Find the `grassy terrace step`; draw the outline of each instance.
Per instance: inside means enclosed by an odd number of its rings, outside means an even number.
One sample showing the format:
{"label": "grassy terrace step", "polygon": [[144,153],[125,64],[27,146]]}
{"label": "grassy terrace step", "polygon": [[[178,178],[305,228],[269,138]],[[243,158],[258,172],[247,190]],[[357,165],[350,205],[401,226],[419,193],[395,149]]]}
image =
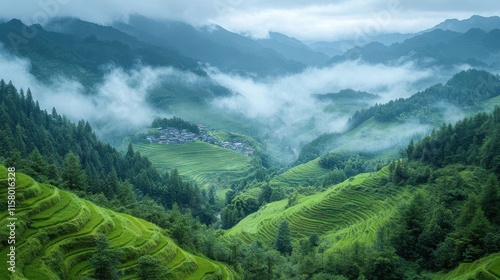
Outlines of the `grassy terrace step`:
{"label": "grassy terrace step", "polygon": [[300,165],[294,167],[288,170],[281,174],[274,177],[271,181],[271,185],[282,185],[289,186],[308,185],[308,181],[312,179],[316,179],[323,176],[329,172],[327,169],[322,168],[319,164],[319,158],[316,159]]}
{"label": "grassy terrace step", "polygon": [[217,270],[220,270],[217,265],[202,258],[195,256],[194,255],[194,259],[198,265],[196,271],[187,278],[188,279],[202,279],[207,275],[216,273]]}
{"label": "grassy terrace step", "polygon": [[[95,239],[99,233],[105,233],[111,244],[111,248],[118,248],[123,252],[120,267],[126,274],[125,279],[137,279],[138,258],[144,255],[155,255],[159,257],[164,265],[172,269],[172,274],[177,279],[201,279],[207,275],[213,274],[222,275],[223,279],[233,279],[233,272],[225,266],[210,260],[188,254],[178,247],[168,236],[164,235],[162,229],[150,223],[132,216],[115,212],[99,207],[68,192],[49,185],[39,184],[28,177],[21,174],[16,174],[17,178],[21,178],[22,182],[16,189],[16,196],[26,198],[19,201],[16,210],[16,225],[23,225],[27,227],[25,231],[17,230],[16,247],[16,254],[18,258],[16,264],[16,279],[79,279],[92,275],[93,269],[88,260],[95,252]],[[0,261],[6,264],[8,248],[0,247]],[[6,182],[7,171],[4,167],[0,165],[0,182]],[[0,279],[11,279],[7,270],[1,269],[0,274]],[[1,215],[0,223],[7,224],[7,215],[4,210]]]}
{"label": "grassy terrace step", "polygon": [[32,221],[39,221],[51,219],[56,215],[60,215],[60,211],[62,211],[72,207],[72,203],[73,201],[70,194],[65,192],[62,192],[59,196],[59,203],[57,203],[57,206],[51,207],[31,217]]}
{"label": "grassy terrace step", "polygon": [[257,239],[266,243],[270,243],[274,240],[279,224],[284,220],[288,221],[294,239],[310,236],[314,233],[322,235],[332,235],[337,240],[343,240],[347,242],[355,236],[361,236],[368,242],[372,241],[379,224],[388,219],[397,205],[407,200],[410,196],[409,191],[401,190],[379,189],[383,180],[387,180],[389,175],[387,167],[376,173],[367,173],[358,175],[332,187],[324,192],[300,198],[298,203],[292,207],[286,208],[287,200],[278,201],[267,204],[257,212],[248,216],[231,229],[226,232],[226,236],[234,236],[240,238],[242,242],[249,243]]}
{"label": "grassy terrace step", "polygon": [[449,272],[441,272],[434,275],[434,279],[439,280],[465,279],[469,280],[479,280],[500,279],[500,253],[496,253],[478,260],[472,263],[463,263],[459,265],[459,267]]}
{"label": "grassy terrace step", "polygon": [[176,145],[142,144],[133,144],[134,149],[147,156],[158,169],[165,171],[175,168],[177,168],[183,179],[196,182],[199,186],[204,187],[223,181],[232,182],[236,181],[250,173],[254,167],[252,163],[252,157],[247,156],[235,151],[223,148],[203,142],[196,141],[191,143]]}

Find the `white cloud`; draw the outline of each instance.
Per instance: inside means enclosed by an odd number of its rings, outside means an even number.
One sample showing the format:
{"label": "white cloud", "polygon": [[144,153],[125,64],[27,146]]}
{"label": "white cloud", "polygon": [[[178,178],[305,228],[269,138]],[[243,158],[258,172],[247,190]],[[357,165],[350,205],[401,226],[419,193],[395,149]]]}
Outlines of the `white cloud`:
{"label": "white cloud", "polygon": [[426,0],[420,1],[398,0],[341,0],[337,1],[319,0],[309,1],[251,0],[247,1],[239,0],[158,0],[136,1],[106,0],[40,0],[35,2],[28,0],[0,0],[0,16],[9,19],[15,17],[27,22],[44,22],[53,17],[60,16],[72,16],[103,24],[110,23],[115,20],[126,20],[130,14],[138,14],[157,19],[181,20],[195,25],[218,24],[234,32],[250,34],[257,37],[266,36],[268,31],[276,31],[305,40],[332,40],[342,38],[352,38],[366,32],[369,36],[377,32],[417,32],[431,27],[448,18],[464,19],[476,14],[487,16],[500,14],[500,7],[496,0],[468,0],[458,1],[452,0],[436,1]]}
{"label": "white cloud", "polygon": [[233,96],[223,98],[213,101],[213,105],[217,108],[234,112],[238,112],[255,121],[261,123],[261,127],[265,129],[275,137],[279,139],[284,136],[294,140],[294,145],[298,145],[302,141],[310,141],[321,133],[342,131],[346,122],[350,115],[340,111],[336,112],[324,112],[325,103],[318,100],[312,95],[336,92],[347,88],[364,91],[379,95],[385,100],[409,96],[415,92],[414,85],[432,76],[432,71],[419,69],[410,63],[399,66],[375,65],[366,64],[358,61],[349,61],[326,68],[310,68],[301,73],[267,81],[256,81],[250,78],[225,74],[213,70],[208,70],[210,77],[233,92]]}
{"label": "white cloud", "polygon": [[146,99],[150,90],[155,87],[166,77],[176,77],[187,81],[192,80],[192,74],[180,72],[171,68],[164,68],[138,67],[127,71],[117,68],[110,68],[104,76],[102,83],[91,89],[91,95],[79,82],[62,77],[57,77],[48,84],[42,83],[29,73],[30,65],[28,61],[8,55],[0,47],[0,68],[1,78],[7,82],[11,80],[17,88],[22,88],[26,91],[29,86],[34,98],[38,101],[42,109],[51,110],[54,106],[58,113],[66,116],[74,122],[83,119],[89,121],[100,136],[106,138],[116,133],[129,132],[149,125],[157,113],[147,104]]}

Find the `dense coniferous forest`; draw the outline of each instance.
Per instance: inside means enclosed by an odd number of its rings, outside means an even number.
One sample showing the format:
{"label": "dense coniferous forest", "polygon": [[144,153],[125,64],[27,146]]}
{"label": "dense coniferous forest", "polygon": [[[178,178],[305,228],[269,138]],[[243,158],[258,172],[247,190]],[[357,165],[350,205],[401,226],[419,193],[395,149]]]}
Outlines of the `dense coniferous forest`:
{"label": "dense coniferous forest", "polygon": [[50,114],[40,109],[38,102],[34,101],[30,90],[18,90],[10,83],[6,84],[2,79],[0,83],[0,95],[1,101],[0,114],[2,133],[0,137],[1,155],[6,161],[7,165],[14,166],[39,181],[62,186],[84,196],[92,196],[93,200],[104,206],[120,205],[133,208],[137,201],[142,201],[147,197],[155,199],[157,203],[170,210],[175,202],[182,209],[188,209],[204,223],[212,223],[213,215],[207,202],[203,201],[198,187],[182,181],[176,170],[162,175],[154,168],[149,160],[129,146],[125,155],[120,155],[115,148],[98,140],[93,132],[89,123],[82,120],[75,125],[63,116],[59,115],[54,108]]}
{"label": "dense coniferous forest", "polygon": [[[329,57],[296,39],[272,32],[269,39],[259,40],[231,32],[219,26],[194,27],[184,22],[156,21],[135,14],[125,23],[104,26],[72,18],[51,19],[46,25],[27,25],[16,19],[0,23],[0,40],[9,62],[30,65],[29,75],[48,88],[57,76],[80,82],[87,98],[106,77],[106,72],[115,67],[126,72],[146,67],[152,71],[168,68],[178,74],[151,83],[141,96],[149,110],[182,117],[156,118],[150,126],[113,143],[125,143],[121,151],[99,139],[86,119],[75,122],[55,109],[44,111],[30,90],[0,79],[0,174],[8,177],[14,168],[18,175],[19,237],[18,278],[81,279],[180,279],[187,275],[193,279],[375,280],[384,279],[500,279],[500,76],[483,70],[466,70],[407,98],[399,98],[384,104],[375,104],[391,88],[417,87],[450,75],[450,67],[462,62],[493,70],[498,60],[499,29],[472,29],[464,33],[441,30],[420,33],[403,42],[387,46],[374,42],[347,50],[343,56]],[[336,88],[344,84],[331,75],[353,66],[371,74],[381,67],[394,71],[416,71],[424,78],[390,77],[401,82],[359,86],[364,90]],[[197,123],[221,129],[209,133],[217,142],[194,141],[176,145],[160,145],[148,141],[147,135],[161,133],[154,128],[174,127],[200,133]],[[10,250],[6,226],[0,230],[0,251]],[[295,103],[306,92],[312,101],[304,107]],[[7,193],[7,178],[0,179],[1,192]],[[282,84],[297,85],[295,79],[305,87],[295,90]],[[0,219],[7,220],[10,213],[4,212]],[[25,36],[28,29],[37,35]],[[405,64],[409,56],[415,63]],[[424,127],[413,130],[412,125]]]}
{"label": "dense coniferous forest", "polygon": [[[93,34],[83,38],[76,35],[47,31],[40,25],[27,26],[19,20],[15,19],[8,22],[0,24],[0,40],[9,51],[23,56],[31,60],[33,65],[31,72],[42,81],[49,81],[58,74],[64,74],[77,79],[86,86],[91,86],[101,80],[105,64],[112,64],[127,69],[138,63],[143,63],[154,66],[172,66],[182,69],[189,69],[201,75],[206,75],[192,59],[184,57],[177,52],[167,48],[161,48],[143,43],[132,37],[112,28],[95,25],[94,29],[102,29],[99,38]],[[29,40],[22,36],[26,33],[30,34]]]}
{"label": "dense coniferous forest", "polygon": [[[445,125],[420,141],[410,143],[405,151],[408,158],[395,161],[389,165],[389,180],[378,187],[380,192],[393,189],[418,188],[417,194],[407,203],[403,205],[391,219],[377,230],[377,237],[373,245],[356,242],[341,251],[331,252],[324,256],[326,240],[313,236],[296,240],[291,239],[289,226],[284,221],[276,234],[274,244],[240,243],[236,237],[224,237],[223,232],[205,228],[202,223],[209,225],[214,221],[209,200],[214,200],[213,195],[202,195],[198,188],[182,181],[176,169],[161,176],[148,160],[130,146],[125,154],[121,155],[112,147],[99,141],[86,121],[81,121],[75,125],[53,109],[51,114],[40,109],[38,103],[34,101],[30,90],[18,90],[11,84],[0,81],[0,114],[2,130],[0,144],[3,161],[34,177],[38,181],[51,183],[72,191],[101,205],[136,215],[169,229],[170,235],[184,248],[227,263],[248,279],[300,279],[304,278],[321,279],[393,279],[427,277],[432,273],[453,268],[463,262],[471,262],[500,250],[500,208],[500,186],[498,179],[500,162],[498,158],[500,107],[491,114],[480,114],[451,125]],[[222,227],[229,228],[267,203],[284,198],[283,194],[268,185],[268,175],[255,173],[252,182],[243,183],[242,188],[261,188],[260,197],[256,201],[244,196],[236,196],[229,191],[226,195],[226,206],[222,211]],[[328,154],[320,159],[320,165],[333,171],[323,181],[323,188],[338,183],[368,168],[380,169],[375,162],[369,168],[361,157],[342,154]],[[298,193],[294,192],[288,199],[288,208],[298,203]]]}
{"label": "dense coniferous forest", "polygon": [[176,128],[180,130],[185,129],[193,133],[197,134],[199,133],[199,129],[197,125],[185,121],[178,117],[173,116],[175,117],[169,118],[157,118],[152,122],[151,126],[155,128],[161,127],[162,128],[172,127]]}
{"label": "dense coniferous forest", "polygon": [[348,126],[351,130],[363,122],[373,117],[377,120],[384,122],[398,120],[396,121],[417,120],[426,123],[432,123],[436,121],[428,118],[434,113],[439,111],[438,105],[443,104],[446,106],[456,106],[460,108],[472,107],[479,102],[496,96],[500,94],[500,79],[499,77],[485,71],[475,70],[471,69],[457,74],[444,85],[440,84],[431,87],[408,98],[400,98],[382,105],[378,104],[372,107],[358,111],[349,119]]}

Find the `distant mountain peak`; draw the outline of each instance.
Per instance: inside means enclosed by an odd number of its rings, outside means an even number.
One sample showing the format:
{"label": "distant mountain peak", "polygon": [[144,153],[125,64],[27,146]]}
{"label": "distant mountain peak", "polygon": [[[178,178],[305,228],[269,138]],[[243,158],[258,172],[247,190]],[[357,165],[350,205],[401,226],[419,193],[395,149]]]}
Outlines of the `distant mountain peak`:
{"label": "distant mountain peak", "polygon": [[296,47],[305,48],[309,48],[308,46],[301,41],[297,39],[278,32],[269,31],[268,33],[269,35],[269,39],[276,40],[274,41],[280,42],[287,45]]}
{"label": "distant mountain peak", "polygon": [[448,19],[426,31],[431,31],[437,29],[448,30],[457,32],[464,33],[473,28],[481,29],[486,32],[488,32],[494,29],[500,29],[500,17],[498,16],[485,17],[477,15],[473,15],[473,16],[467,19],[462,20],[454,19]]}

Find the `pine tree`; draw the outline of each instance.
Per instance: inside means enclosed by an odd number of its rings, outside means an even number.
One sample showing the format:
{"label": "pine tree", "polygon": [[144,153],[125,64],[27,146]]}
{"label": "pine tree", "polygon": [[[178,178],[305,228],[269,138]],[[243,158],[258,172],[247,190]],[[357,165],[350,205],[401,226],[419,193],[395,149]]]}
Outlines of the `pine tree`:
{"label": "pine tree", "polygon": [[64,159],[63,170],[61,177],[62,181],[62,186],[63,186],[69,189],[76,190],[81,190],[85,191],[87,188],[87,180],[85,172],[82,169],[80,165],[79,159],[76,155],[71,152],[69,152]]}
{"label": "pine tree", "polygon": [[477,259],[485,255],[485,238],[492,228],[491,224],[485,216],[483,211],[478,207],[470,224],[466,229],[464,238],[467,243],[467,247],[464,253],[465,261],[469,262]]}
{"label": "pine tree", "polygon": [[491,223],[496,224],[500,224],[500,194],[499,185],[495,177],[491,176],[488,181],[488,183],[484,186],[481,197],[481,202],[480,204],[483,210],[486,217]]}
{"label": "pine tree", "polygon": [[37,181],[44,182],[49,178],[47,178],[48,170],[48,165],[44,158],[42,156],[37,148],[35,148],[28,158],[28,166],[27,174],[35,178]]}
{"label": "pine tree", "polygon": [[109,199],[111,199],[118,194],[119,179],[118,178],[117,173],[114,168],[108,174],[105,181],[104,185],[102,189],[104,191],[104,195]]}
{"label": "pine tree", "polygon": [[242,266],[245,272],[246,279],[268,279],[269,275],[268,274],[268,267],[265,262],[265,249],[258,243],[253,242],[249,247],[246,253],[246,256],[243,261]]}
{"label": "pine tree", "polygon": [[140,279],[147,280],[160,280],[165,279],[167,274],[168,270],[166,265],[162,264],[161,260],[158,256],[146,255],[138,259],[139,264],[138,267],[138,275]]}
{"label": "pine tree", "polygon": [[208,203],[213,206],[215,206],[216,202],[215,194],[215,190],[213,186],[210,186],[208,194]]}
{"label": "pine tree", "polygon": [[110,242],[104,234],[99,234],[95,242],[97,247],[95,252],[89,260],[89,262],[95,270],[94,273],[94,278],[100,280],[119,280],[123,273],[116,268],[120,263],[120,255],[117,251],[110,249]]}
{"label": "pine tree", "polygon": [[262,205],[264,203],[270,202],[270,199],[272,195],[272,188],[268,185],[270,184],[266,184],[266,185],[262,187],[262,191],[259,197],[259,202],[258,200],[259,205]]}
{"label": "pine tree", "polygon": [[289,255],[292,253],[293,247],[292,249],[291,236],[291,232],[287,221],[283,221],[280,225],[278,229],[276,237],[275,236],[274,246],[276,250],[283,254]]}
{"label": "pine tree", "polygon": [[418,193],[407,206],[402,209],[401,214],[395,224],[394,233],[392,243],[394,246],[398,255],[408,260],[416,260],[418,257],[418,253],[417,249],[419,236],[423,233],[426,225],[426,206],[425,199],[422,193]]}
{"label": "pine tree", "polygon": [[165,204],[166,208],[171,208],[174,203],[180,201],[181,196],[182,192],[183,183],[177,169],[173,169],[171,172],[167,181],[167,185],[166,196],[164,197],[166,205]]}

